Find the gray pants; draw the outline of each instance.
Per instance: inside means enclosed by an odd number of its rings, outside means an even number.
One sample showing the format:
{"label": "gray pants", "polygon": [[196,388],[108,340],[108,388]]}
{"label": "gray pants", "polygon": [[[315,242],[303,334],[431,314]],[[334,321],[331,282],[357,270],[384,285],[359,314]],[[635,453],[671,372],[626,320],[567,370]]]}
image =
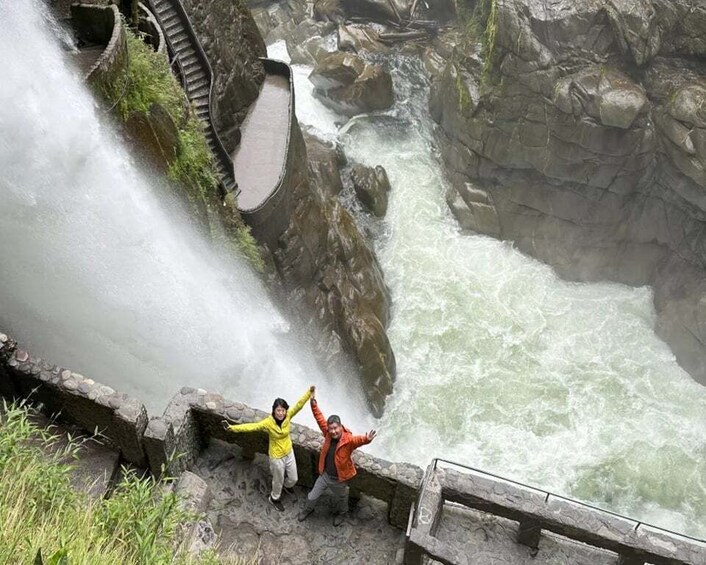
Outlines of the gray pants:
{"label": "gray pants", "polygon": [[279,459],[270,457],[270,470],[272,474],[272,486],[271,497],[275,500],[279,500],[283,486],[291,488],[297,483],[298,478],[296,462],[293,450],[290,453]]}
{"label": "gray pants", "polygon": [[334,509],[335,513],[344,513],[348,512],[348,481],[339,481],[324,473],[318,477],[312,489],[309,493],[307,497],[306,509],[310,511],[314,509],[318,500],[325,491],[329,489],[334,501]]}

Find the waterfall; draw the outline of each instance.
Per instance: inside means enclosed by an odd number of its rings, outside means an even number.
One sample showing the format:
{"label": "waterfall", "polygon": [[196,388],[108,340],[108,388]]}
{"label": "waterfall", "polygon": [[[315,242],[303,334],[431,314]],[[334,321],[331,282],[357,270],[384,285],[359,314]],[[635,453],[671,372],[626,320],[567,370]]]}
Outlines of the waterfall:
{"label": "waterfall", "polygon": [[[379,439],[370,447],[379,454],[394,460],[407,460],[425,466],[433,456],[450,459],[592,503],[663,527],[706,537],[706,390],[679,367],[671,351],[653,332],[655,317],[651,290],[609,283],[583,284],[561,281],[552,269],[516,251],[511,244],[480,235],[463,234],[443,199],[447,186],[442,167],[435,156],[431,122],[428,116],[428,86],[418,60],[394,55],[384,60],[392,73],[398,103],[384,117],[358,116],[339,129],[335,123],[346,122],[313,99],[308,67],[294,65],[298,118],[327,138],[338,138],[352,161],[386,167],[392,187],[387,215],[374,232],[380,234],[374,244],[392,294],[392,320],[388,333],[397,361],[398,378],[380,425]],[[286,47],[282,41],[270,47],[270,56],[287,59]]]}
{"label": "waterfall", "polygon": [[[151,414],[159,414],[171,396],[183,386],[201,387],[267,410],[277,395],[294,403],[312,382],[319,386],[322,405],[350,420],[360,421],[366,413],[355,375],[324,376],[301,348],[286,319],[272,305],[260,283],[244,261],[219,255],[192,227],[178,203],[169,199],[169,189],[142,169],[68,61],[57,40],[56,27],[42,1],[0,2],[0,55],[4,62],[0,93],[0,328],[32,353],[144,400]],[[313,422],[305,412],[300,418]]]}

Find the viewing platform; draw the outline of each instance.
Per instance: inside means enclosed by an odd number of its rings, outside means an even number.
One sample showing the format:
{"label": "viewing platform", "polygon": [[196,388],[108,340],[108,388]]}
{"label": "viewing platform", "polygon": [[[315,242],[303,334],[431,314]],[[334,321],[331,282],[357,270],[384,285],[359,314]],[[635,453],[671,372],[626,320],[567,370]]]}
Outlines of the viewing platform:
{"label": "viewing platform", "polygon": [[[0,396],[22,399],[29,397],[46,412],[90,433],[101,432],[103,440],[125,460],[158,476],[165,471],[172,477],[189,477],[200,485],[202,503],[199,509],[223,539],[254,549],[265,543],[292,556],[290,563],[390,563],[462,565],[555,565],[560,562],[575,565],[706,565],[706,541],[673,532],[479,470],[435,458],[425,471],[412,464],[386,461],[360,450],[353,454],[358,473],[350,484],[353,511],[341,531],[326,525],[327,515],[323,509],[310,523],[317,536],[314,543],[303,544],[313,534],[297,522],[292,539],[295,508],[302,503],[306,491],[298,487],[284,516],[272,510],[266,499],[269,479],[266,433],[235,434],[225,431],[220,422],[225,418],[237,423],[258,421],[268,414],[201,389],[185,387],[175,395],[162,416],[150,418],[141,402],[93,380],[30,355],[7,336],[0,334]],[[316,477],[316,465],[323,441],[321,432],[293,423],[292,438],[301,487],[311,487]],[[372,543],[359,552],[333,548],[346,539],[364,539]],[[300,550],[290,553],[286,540],[300,540]],[[374,523],[370,539],[360,533]]]}
{"label": "viewing platform", "polygon": [[290,67],[284,62],[271,59],[261,59],[266,73],[266,77],[257,100],[252,106],[243,124],[241,141],[233,155],[234,171],[239,185],[238,208],[257,240],[275,246],[277,238],[287,227],[293,202],[292,189],[299,181],[298,172],[303,166],[294,166],[293,161],[296,155],[295,144],[301,137],[296,126],[294,85]]}

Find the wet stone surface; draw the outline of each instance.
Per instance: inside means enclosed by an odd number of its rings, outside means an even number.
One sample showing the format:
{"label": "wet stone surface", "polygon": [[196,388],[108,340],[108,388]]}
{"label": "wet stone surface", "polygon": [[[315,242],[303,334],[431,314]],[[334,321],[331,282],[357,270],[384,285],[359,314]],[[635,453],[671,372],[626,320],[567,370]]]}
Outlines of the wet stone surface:
{"label": "wet stone surface", "polygon": [[260,454],[251,462],[243,459],[240,448],[214,439],[207,449],[202,452],[192,470],[207,482],[213,495],[207,514],[218,537],[219,552],[223,556],[238,556],[249,559],[253,557],[258,564],[350,564],[391,565],[396,563],[404,543],[404,532],[387,523],[387,504],[365,496],[354,506],[341,526],[334,528],[327,496],[322,497],[315,512],[304,522],[298,522],[297,515],[304,503],[309,489],[297,485],[294,495],[283,493],[282,501],[286,511],[279,512],[267,502],[271,484],[268,459]]}

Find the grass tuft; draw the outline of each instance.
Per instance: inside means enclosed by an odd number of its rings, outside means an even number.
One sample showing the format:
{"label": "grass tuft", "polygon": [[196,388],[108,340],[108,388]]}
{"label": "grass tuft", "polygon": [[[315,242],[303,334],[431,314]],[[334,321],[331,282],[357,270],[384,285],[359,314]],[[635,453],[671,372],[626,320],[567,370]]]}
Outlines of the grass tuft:
{"label": "grass tuft", "polygon": [[[128,63],[127,78],[118,80],[103,89],[104,98],[115,106],[115,111],[121,120],[125,121],[135,113],[148,117],[153,103],[161,106],[170,116],[177,127],[179,140],[176,158],[169,164],[168,175],[171,179],[184,185],[191,200],[199,210],[204,207],[219,214],[224,213],[219,193],[218,180],[211,152],[205,138],[203,124],[190,109],[187,98],[171,71],[165,57],[156,53],[136,34],[127,30]],[[240,226],[232,240],[234,249],[246,258],[256,270],[261,271],[265,268],[259,250],[249,231],[244,225],[236,207],[231,207],[228,213],[235,216]],[[225,223],[230,223],[233,219],[227,218]]]}
{"label": "grass tuft", "polygon": [[140,478],[135,472],[126,470],[123,478],[109,499],[93,499],[83,492],[74,490],[71,484],[72,463],[79,454],[81,444],[73,439],[64,447],[57,449],[57,436],[32,422],[24,404],[9,404],[4,401],[0,407],[0,539],[0,563],[34,563],[39,554],[43,563],[94,564],[118,563],[140,565],[178,564],[187,565],[199,563],[213,565],[220,562],[213,550],[204,554],[203,559],[189,555],[179,544],[179,525],[195,517],[180,507],[176,495],[153,478]]}

